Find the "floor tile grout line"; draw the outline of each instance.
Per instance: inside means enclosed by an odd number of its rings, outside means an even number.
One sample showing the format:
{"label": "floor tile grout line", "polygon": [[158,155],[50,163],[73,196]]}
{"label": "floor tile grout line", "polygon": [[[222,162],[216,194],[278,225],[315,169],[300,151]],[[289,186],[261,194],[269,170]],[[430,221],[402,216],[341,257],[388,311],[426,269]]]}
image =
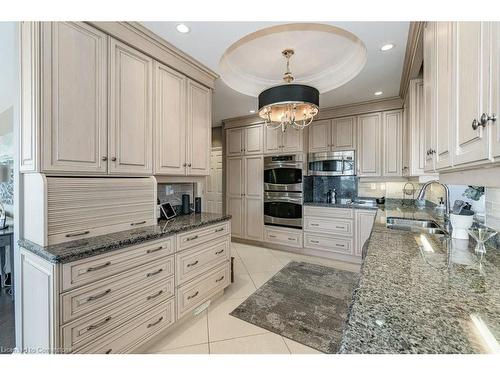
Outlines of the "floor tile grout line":
{"label": "floor tile grout line", "polygon": [[287,343],[286,342],[284,337],[280,335],[280,336],[286,347],[289,352],[289,354],[293,354],[292,353]]}
{"label": "floor tile grout line", "polygon": [[211,343],[215,343],[227,341],[244,338],[257,336],[269,334],[269,333],[274,334],[273,332],[263,329],[267,332],[256,333],[248,335],[239,336],[225,339],[211,341],[209,344]]}
{"label": "floor tile grout line", "polygon": [[208,344],[207,342],[208,350],[208,354],[211,354],[210,347],[210,333],[209,322],[208,313],[208,309],[207,307],[206,316],[207,332],[207,336]]}

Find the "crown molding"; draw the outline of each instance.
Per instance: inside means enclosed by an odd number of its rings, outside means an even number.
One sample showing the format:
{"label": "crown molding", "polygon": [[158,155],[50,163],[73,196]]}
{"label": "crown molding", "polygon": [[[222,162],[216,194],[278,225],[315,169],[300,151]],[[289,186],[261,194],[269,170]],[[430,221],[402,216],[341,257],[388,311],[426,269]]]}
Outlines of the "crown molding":
{"label": "crown molding", "polygon": [[[362,102],[321,109],[314,121],[364,114],[399,109],[403,108],[403,100],[399,97],[390,97],[392,98],[381,99]],[[230,128],[242,126],[246,126],[264,123],[263,119],[256,115],[248,115],[244,116],[227,119],[222,121],[224,128]]]}
{"label": "crown molding", "polygon": [[186,75],[196,81],[210,88],[214,89],[214,82],[219,76],[219,75],[195,59],[174,46],[167,41],[137,22],[86,22],[89,24],[119,40],[135,48],[168,66]]}
{"label": "crown molding", "polygon": [[423,61],[423,31],[425,27],[425,22],[417,21],[415,22],[410,22],[410,24],[402,73],[400,87],[399,96],[404,100],[407,94],[410,80],[418,77],[419,72]]}

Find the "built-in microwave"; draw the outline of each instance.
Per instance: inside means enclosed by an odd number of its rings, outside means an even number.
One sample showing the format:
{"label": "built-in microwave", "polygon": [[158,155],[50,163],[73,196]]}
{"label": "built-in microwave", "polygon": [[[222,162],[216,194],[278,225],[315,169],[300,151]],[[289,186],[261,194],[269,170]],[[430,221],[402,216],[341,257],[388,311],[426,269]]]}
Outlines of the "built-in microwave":
{"label": "built-in microwave", "polygon": [[342,151],[324,152],[310,153],[308,156],[308,174],[312,176],[338,176],[349,175],[351,176],[356,175],[356,171],[355,150],[350,150],[348,151]]}

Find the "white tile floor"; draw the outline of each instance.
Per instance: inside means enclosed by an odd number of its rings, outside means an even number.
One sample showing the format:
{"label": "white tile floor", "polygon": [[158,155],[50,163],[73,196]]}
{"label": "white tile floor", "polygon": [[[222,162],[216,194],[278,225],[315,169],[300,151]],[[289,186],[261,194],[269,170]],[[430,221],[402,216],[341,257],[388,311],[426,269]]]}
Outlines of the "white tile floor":
{"label": "white tile floor", "polygon": [[292,260],[321,264],[341,269],[358,272],[359,266],[341,262],[248,245],[232,242],[232,256],[234,256],[235,282],[226,289],[224,295],[213,302],[207,310],[196,316],[190,318],[170,332],[147,349],[146,353],[181,354],[306,354],[321,353],[311,348],[233,317],[228,314],[260,287],[285,265]]}

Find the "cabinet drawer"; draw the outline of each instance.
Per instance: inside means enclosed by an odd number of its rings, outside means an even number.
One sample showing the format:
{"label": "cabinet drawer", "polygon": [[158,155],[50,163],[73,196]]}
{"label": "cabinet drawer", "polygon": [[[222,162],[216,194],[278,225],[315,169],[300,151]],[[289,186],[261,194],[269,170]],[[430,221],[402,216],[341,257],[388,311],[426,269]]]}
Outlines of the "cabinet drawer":
{"label": "cabinet drawer", "polygon": [[135,292],[143,289],[152,284],[165,279],[172,275],[174,270],[174,255],[161,259],[150,264],[142,266],[132,271],[126,271],[119,274],[88,285],[72,290],[61,295],[62,323],[64,323],[105,306],[111,303],[116,302],[121,305],[127,301],[126,297]]}
{"label": "cabinet drawer", "polygon": [[349,208],[324,207],[304,206],[304,216],[314,216],[331,218],[352,219],[354,216],[353,209]]}
{"label": "cabinet drawer", "polygon": [[268,242],[287,246],[298,247],[302,247],[302,239],[303,235],[302,231],[298,230],[276,229],[265,226],[265,241]]}
{"label": "cabinet drawer", "polygon": [[154,241],[130,247],[109,254],[105,254],[94,257],[65,264],[62,267],[62,290],[64,291],[81,286],[138,266],[143,264],[166,256],[174,252],[175,244],[175,237],[171,237]]}
{"label": "cabinet drawer", "polygon": [[326,234],[335,234],[349,236],[353,235],[353,220],[347,220],[331,218],[313,217],[304,217],[304,231],[318,232]]}
{"label": "cabinet drawer", "polygon": [[177,237],[178,250],[180,251],[208,241],[222,236],[230,236],[230,222],[223,222],[218,224],[197,230],[192,231],[185,233],[178,234]]}
{"label": "cabinet drawer", "polygon": [[353,253],[353,240],[350,238],[331,236],[325,236],[308,233],[304,233],[304,247],[314,249],[345,254],[349,254],[349,255]]}
{"label": "cabinet drawer", "polygon": [[187,251],[176,254],[176,275],[177,285],[180,285],[210,269],[222,262],[230,260],[230,238],[222,239],[216,243],[198,246]]}
{"label": "cabinet drawer", "polygon": [[222,290],[230,284],[230,263],[226,262],[220,267],[177,289],[177,318],[180,318],[188,313],[203,302],[212,295]]}
{"label": "cabinet drawer", "polygon": [[175,320],[175,299],[173,298],[168,301],[163,303],[159,306],[138,315],[123,326],[114,332],[109,337],[87,346],[75,352],[76,353],[113,354],[130,352],[135,346],[146,338],[170,326]]}
{"label": "cabinet drawer", "polygon": [[126,301],[120,308],[116,308],[114,303],[100,310],[76,320],[62,327],[61,331],[62,345],[64,349],[73,351],[95,339],[100,337],[128,322],[132,318],[142,312],[158,305],[173,297],[175,288],[173,275],[170,278],[135,292],[126,297]]}

